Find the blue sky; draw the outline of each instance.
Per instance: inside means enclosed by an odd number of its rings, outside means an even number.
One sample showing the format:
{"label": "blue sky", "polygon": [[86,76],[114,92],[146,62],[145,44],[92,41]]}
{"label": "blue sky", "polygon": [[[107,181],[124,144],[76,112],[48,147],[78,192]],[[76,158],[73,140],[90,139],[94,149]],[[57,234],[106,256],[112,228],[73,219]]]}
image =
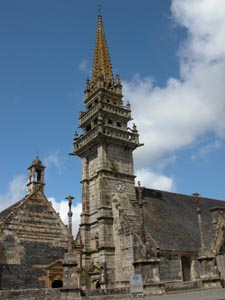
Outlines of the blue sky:
{"label": "blue sky", "polygon": [[[225,65],[225,4],[223,0],[143,0],[139,1],[127,0],[104,0],[102,4],[103,20],[114,73],[119,73],[123,82],[124,99],[131,102],[134,120],[140,132],[140,140],[146,145],[135,152],[135,171],[143,185],[154,188],[170,190],[180,193],[191,194],[197,191],[203,196],[212,198],[225,199],[225,148],[224,144],[225,132],[224,116],[225,110],[225,89],[224,85]],[[75,208],[78,216],[80,210],[81,188],[81,159],[67,155],[72,150],[73,134],[77,128],[79,111],[84,109],[83,94],[86,78],[91,73],[97,18],[98,0],[38,0],[0,0],[0,127],[1,145],[0,168],[0,209],[4,208],[18,200],[24,195],[27,176],[27,168],[38,152],[41,159],[46,165],[46,194],[62,213],[67,209],[63,200],[69,193],[76,197]]]}

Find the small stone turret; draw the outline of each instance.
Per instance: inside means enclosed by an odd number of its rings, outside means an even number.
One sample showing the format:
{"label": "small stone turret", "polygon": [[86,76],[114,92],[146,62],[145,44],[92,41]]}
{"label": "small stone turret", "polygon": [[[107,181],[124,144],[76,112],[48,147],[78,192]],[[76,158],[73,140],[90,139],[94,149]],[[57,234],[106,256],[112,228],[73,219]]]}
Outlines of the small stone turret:
{"label": "small stone turret", "polygon": [[42,163],[38,156],[38,154],[35,159],[34,159],[32,163],[28,168],[28,177],[27,190],[28,194],[32,192],[38,187],[42,189],[43,192],[44,188],[44,184],[45,186],[44,179],[44,173],[45,167]]}

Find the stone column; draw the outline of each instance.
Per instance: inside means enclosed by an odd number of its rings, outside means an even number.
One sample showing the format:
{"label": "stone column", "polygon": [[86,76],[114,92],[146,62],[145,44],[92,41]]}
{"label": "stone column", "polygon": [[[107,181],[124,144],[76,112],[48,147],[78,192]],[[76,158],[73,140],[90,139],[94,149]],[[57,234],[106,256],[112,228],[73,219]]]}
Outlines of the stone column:
{"label": "stone column", "polygon": [[142,251],[139,255],[139,258],[133,263],[135,272],[135,274],[141,274],[144,285],[145,294],[148,295],[161,294],[165,294],[165,289],[164,284],[161,283],[159,274],[160,260],[157,256],[155,251],[149,251],[150,246],[147,241],[147,237],[145,229],[144,216],[144,206],[147,204],[143,200],[143,195],[142,197],[143,189],[141,186],[140,181],[138,181],[138,202],[140,221],[141,233]]}
{"label": "stone column", "polygon": [[68,230],[68,253],[64,253],[63,275],[63,287],[61,290],[61,296],[60,300],[76,300],[81,299],[80,293],[80,289],[78,287],[78,272],[77,268],[78,264],[77,261],[76,252],[73,251],[72,246],[72,216],[72,212],[71,208],[72,204],[73,196],[69,196],[65,198],[68,200],[69,208],[68,217],[69,221]]}
{"label": "stone column", "polygon": [[162,284],[160,280],[159,271],[160,259],[155,257],[156,258],[144,259],[140,261],[133,262],[134,266],[135,274],[141,274],[144,285],[145,296],[146,295],[151,295],[164,294],[165,292],[165,287],[163,283]]}
{"label": "stone column", "polygon": [[195,199],[197,208],[197,214],[198,222],[200,237],[200,247],[198,260],[200,263],[200,267],[201,273],[200,278],[202,279],[202,283],[204,288],[218,288],[222,287],[217,266],[215,257],[208,247],[206,245],[204,230],[202,219],[202,213],[199,198],[200,195],[198,193],[194,193],[193,195]]}
{"label": "stone column", "polygon": [[63,287],[61,290],[61,295],[60,300],[79,300],[81,299],[80,290],[78,287],[78,276],[77,267],[78,263],[76,261],[76,256],[74,252],[70,252],[72,253],[67,253],[64,255],[63,274]]}

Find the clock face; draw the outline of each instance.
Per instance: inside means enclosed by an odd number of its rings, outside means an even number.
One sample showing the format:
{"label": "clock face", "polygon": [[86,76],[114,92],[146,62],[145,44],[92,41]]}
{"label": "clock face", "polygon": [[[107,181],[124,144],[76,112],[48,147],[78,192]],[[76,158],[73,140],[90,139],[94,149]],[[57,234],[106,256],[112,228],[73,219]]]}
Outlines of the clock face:
{"label": "clock face", "polygon": [[116,188],[117,192],[123,193],[124,192],[126,187],[124,182],[120,181],[116,183]]}

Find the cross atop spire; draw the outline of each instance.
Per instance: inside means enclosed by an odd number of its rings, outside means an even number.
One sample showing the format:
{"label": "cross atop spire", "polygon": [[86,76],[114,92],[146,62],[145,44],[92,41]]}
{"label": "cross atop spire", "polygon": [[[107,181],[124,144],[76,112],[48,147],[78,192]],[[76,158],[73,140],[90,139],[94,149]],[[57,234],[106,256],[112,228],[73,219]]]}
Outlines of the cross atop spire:
{"label": "cross atop spire", "polygon": [[112,71],[111,62],[107,45],[103,24],[101,12],[101,3],[99,3],[99,10],[97,27],[96,38],[94,54],[94,57],[92,69],[92,82],[93,84],[97,83],[98,79],[100,78],[104,80],[105,82],[110,83],[114,85],[113,73]]}

